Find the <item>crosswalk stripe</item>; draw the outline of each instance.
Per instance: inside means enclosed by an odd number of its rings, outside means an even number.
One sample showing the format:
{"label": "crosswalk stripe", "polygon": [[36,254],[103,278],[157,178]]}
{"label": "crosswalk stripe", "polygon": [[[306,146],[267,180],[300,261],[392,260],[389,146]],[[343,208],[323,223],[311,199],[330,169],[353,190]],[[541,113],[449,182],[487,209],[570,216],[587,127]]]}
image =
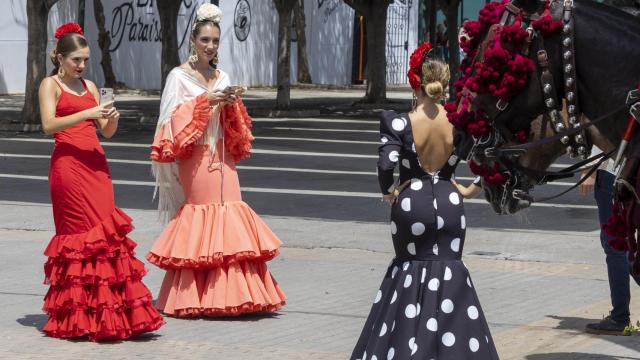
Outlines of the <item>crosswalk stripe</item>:
{"label": "crosswalk stripe", "polygon": [[[334,191],[314,190],[290,189],[265,188],[248,187],[241,187],[241,191],[247,192],[283,194],[302,195],[329,196],[344,197],[369,198],[381,198],[381,194],[377,193],[361,192]],[[530,206],[537,207],[566,208],[581,209],[597,209],[597,207],[592,205],[567,204],[545,203],[534,203]],[[0,178],[21,179],[30,180],[49,181],[47,176],[24,175],[14,174],[7,174],[1,173]],[[153,186],[155,186],[155,182],[147,181],[113,180],[114,185]],[[466,199],[463,201],[467,203],[489,205],[486,201],[478,199]]]}

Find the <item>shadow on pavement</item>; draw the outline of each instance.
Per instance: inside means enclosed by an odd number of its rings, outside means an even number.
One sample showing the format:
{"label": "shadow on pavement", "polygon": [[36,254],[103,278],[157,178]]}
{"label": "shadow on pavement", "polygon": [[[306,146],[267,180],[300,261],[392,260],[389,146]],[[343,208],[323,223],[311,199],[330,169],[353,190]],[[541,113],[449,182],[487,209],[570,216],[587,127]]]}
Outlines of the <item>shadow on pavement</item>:
{"label": "shadow on pavement", "polygon": [[246,322],[254,322],[269,319],[277,319],[282,315],[279,313],[253,313],[251,314],[243,314],[239,316],[229,316],[207,317],[197,317],[193,320],[198,320],[200,319],[206,321],[223,321]]}
{"label": "shadow on pavement", "polygon": [[640,358],[636,357],[629,357],[611,356],[599,354],[594,354],[574,352],[569,353],[565,352],[557,353],[538,354],[528,355],[524,358],[527,360],[588,360],[640,360]]}
{"label": "shadow on pavement", "polygon": [[[591,354],[592,357],[584,357],[584,359],[630,359],[640,360],[640,336],[636,334],[629,336],[600,335],[588,334],[584,330],[587,324],[600,321],[602,319],[592,319],[575,317],[547,316],[559,321],[559,324],[553,329],[563,330],[567,330],[577,334],[585,335],[607,341],[638,352],[638,357],[611,357],[595,354]],[[565,359],[562,357],[551,357],[547,358],[543,357],[539,358],[533,357],[528,359],[534,360],[543,359]],[[572,357],[569,359],[583,359],[582,357]]]}
{"label": "shadow on pavement", "polygon": [[[15,320],[16,322],[23,326],[28,327],[34,327],[44,336],[43,328],[48,319],[48,315],[44,314],[28,314],[23,317]],[[125,342],[143,342],[154,341],[161,336],[154,333],[144,333],[125,340],[102,341],[98,344],[111,344]],[[69,339],[65,339],[65,341],[80,343],[85,342],[90,342],[85,335],[85,337],[81,337]]]}
{"label": "shadow on pavement", "polygon": [[48,319],[48,315],[44,314],[28,314],[23,317],[16,320],[20,325],[27,327],[35,327],[39,331],[41,331],[45,324]]}

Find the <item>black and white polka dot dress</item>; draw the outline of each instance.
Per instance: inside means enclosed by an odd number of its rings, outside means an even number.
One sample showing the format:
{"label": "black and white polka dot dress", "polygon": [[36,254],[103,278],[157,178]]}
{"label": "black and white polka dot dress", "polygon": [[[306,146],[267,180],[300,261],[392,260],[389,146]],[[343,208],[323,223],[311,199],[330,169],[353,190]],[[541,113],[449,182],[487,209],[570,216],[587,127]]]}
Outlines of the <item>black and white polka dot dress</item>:
{"label": "black and white polka dot dress", "polygon": [[382,193],[387,194],[395,189],[393,170],[399,162],[400,171],[399,184],[410,181],[392,207],[390,227],[396,256],[389,267],[380,287],[375,296],[373,305],[352,355],[351,359],[367,360],[416,359],[456,360],[475,359],[499,359],[486,321],[467,269],[461,260],[466,226],[462,197],[451,181],[458,162],[457,156],[453,155],[442,169],[434,174],[426,173],[419,164],[408,115],[391,112],[383,112],[380,129],[382,144],[379,149],[378,175]]}

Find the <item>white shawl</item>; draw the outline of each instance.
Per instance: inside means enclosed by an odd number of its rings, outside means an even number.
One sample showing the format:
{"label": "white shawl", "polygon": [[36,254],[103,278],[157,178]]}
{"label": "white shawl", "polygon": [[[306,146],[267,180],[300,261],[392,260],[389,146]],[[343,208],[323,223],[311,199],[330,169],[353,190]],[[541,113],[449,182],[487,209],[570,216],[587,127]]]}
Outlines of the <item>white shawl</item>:
{"label": "white shawl", "polygon": [[[172,137],[171,121],[173,113],[180,104],[190,101],[206,91],[220,91],[230,85],[229,76],[219,69],[219,77],[213,87],[209,89],[185,70],[176,66],[168,75],[162,95],[160,106],[160,112],[154,137],[159,135],[163,126],[168,126]],[[158,208],[160,220],[166,223],[174,217],[178,209],[183,205],[185,200],[183,190],[179,180],[178,159],[176,162],[164,163],[152,161],[152,173],[156,181],[153,199],[158,195]],[[212,155],[216,148],[216,143],[220,135],[219,123],[220,110],[219,106],[215,106],[208,124],[206,132],[196,143],[209,145]]]}

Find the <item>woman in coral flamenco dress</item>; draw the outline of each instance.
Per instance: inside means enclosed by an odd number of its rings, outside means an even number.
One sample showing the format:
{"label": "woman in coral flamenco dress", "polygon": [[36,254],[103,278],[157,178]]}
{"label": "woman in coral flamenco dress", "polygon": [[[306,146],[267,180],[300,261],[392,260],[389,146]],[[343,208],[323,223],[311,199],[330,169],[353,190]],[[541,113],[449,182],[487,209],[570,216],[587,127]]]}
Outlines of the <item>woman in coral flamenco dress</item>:
{"label": "woman in coral flamenco dress", "polygon": [[95,132],[98,128],[105,137],[110,138],[117,130],[119,115],[112,101],[98,106],[98,91],[93,83],[82,78],[89,56],[89,48],[80,25],[69,22],[56,30],[57,46],[50,56],[56,68],[53,73],[42,81],[39,92],[42,125],[45,133],[54,135],[55,143],[50,166],[49,179],[56,232],[45,251],[48,260],[45,265],[45,283],[51,285],[45,298],[44,311],[50,316],[43,330],[49,336],[61,338],[87,337],[93,341],[125,339],[142,333],[156,330],[165,322],[151,302],[151,293],[141,281],[146,272],[144,264],[133,255],[136,243],[126,236],[133,228],[130,218],[115,206],[111,178],[105,155]]}
{"label": "woman in coral flamenco dress", "polygon": [[192,29],[192,51],[188,61],[170,72],[162,95],[160,115],[151,153],[159,194],[159,209],[170,221],[147,255],[149,262],[167,270],[156,305],[165,314],[176,317],[217,316],[231,316],[248,313],[277,311],[284,305],[285,295],[267,269],[266,262],[277,255],[281,242],[251,208],[242,201],[235,163],[248,156],[251,148],[251,121],[235,89],[231,88],[228,74],[214,68],[220,37],[220,9],[213,4],[204,4],[199,8]]}

